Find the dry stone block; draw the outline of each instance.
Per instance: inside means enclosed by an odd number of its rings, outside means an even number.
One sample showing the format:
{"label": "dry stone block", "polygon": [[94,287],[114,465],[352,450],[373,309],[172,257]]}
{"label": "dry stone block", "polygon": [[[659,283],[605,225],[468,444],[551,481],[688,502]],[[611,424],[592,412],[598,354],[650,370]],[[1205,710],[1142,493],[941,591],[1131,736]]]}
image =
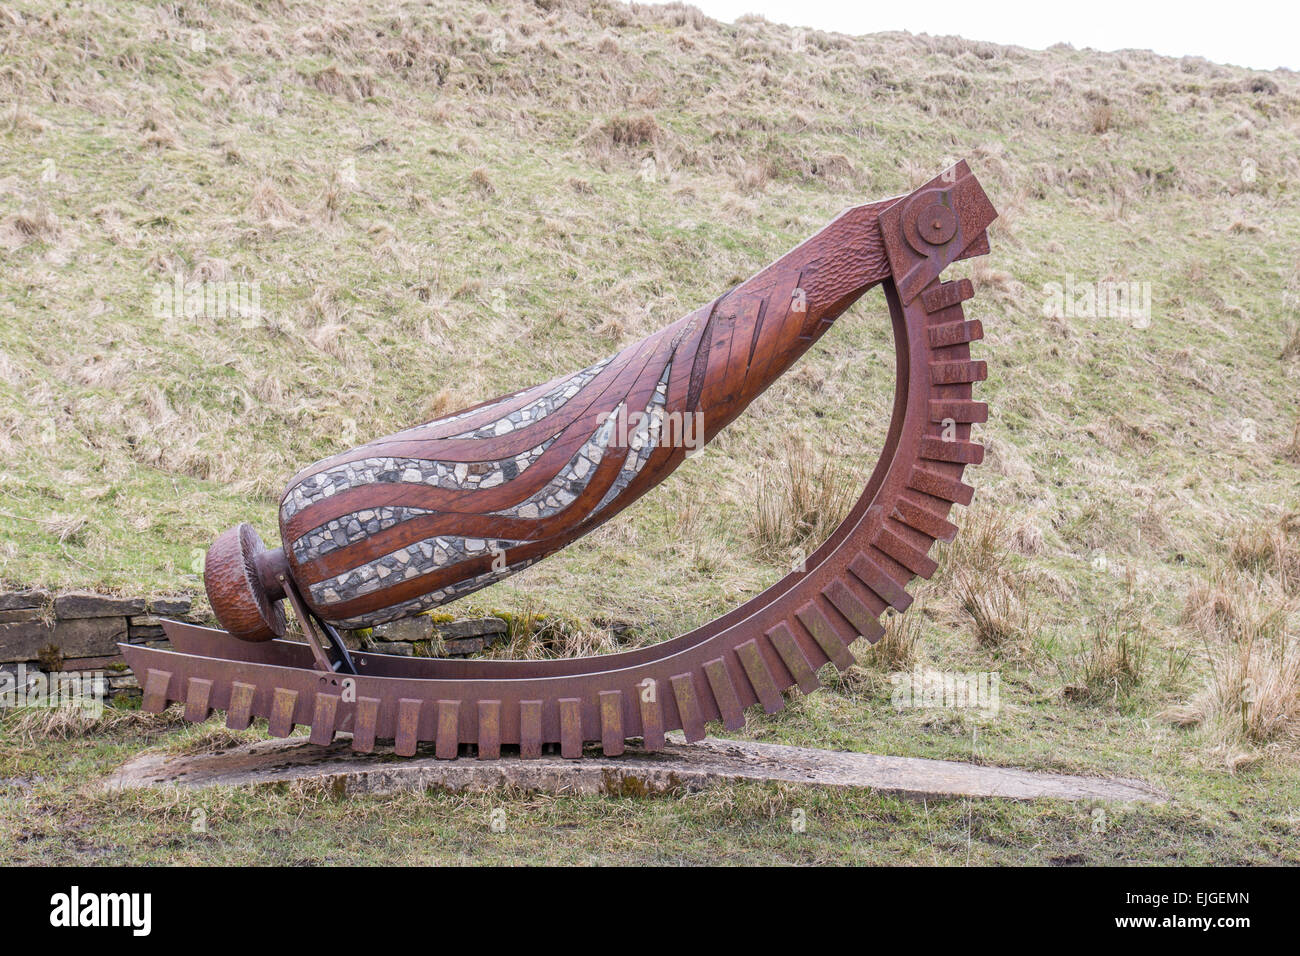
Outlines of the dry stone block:
{"label": "dry stone block", "polygon": [[132,674],[108,675],[108,685],[114,696],[134,696],[140,693],[141,687],[137,678]]}
{"label": "dry stone block", "polygon": [[128,632],[126,618],[85,618],[54,622],[53,626],[30,627],[23,633],[16,636],[4,633],[4,628],[0,626],[0,644],[5,658],[12,660],[34,660],[43,648],[51,644],[59,648],[65,658],[77,658],[113,656],[117,653],[117,644],[126,640]]}
{"label": "dry stone block", "polygon": [[36,659],[42,649],[54,642],[54,624],[36,620],[24,621],[0,624],[0,661],[11,662],[32,661]]}
{"label": "dry stone block", "polygon": [[415,656],[414,646],[410,643],[398,642],[375,641],[375,653],[402,656]]}
{"label": "dry stone block", "polygon": [[25,608],[5,611],[0,611],[0,624],[20,623],[40,621],[42,618],[42,608]]}
{"label": "dry stone block", "polygon": [[182,595],[156,598],[149,600],[147,607],[149,614],[164,617],[181,617],[189,614],[192,608],[192,598]]}
{"label": "dry stone block", "polygon": [[128,631],[130,643],[143,643],[148,641],[162,639],[165,635],[165,630],[160,626],[139,626],[131,624]]}
{"label": "dry stone block", "polygon": [[56,596],[54,604],[56,617],[62,620],[99,618],[126,617],[143,614],[146,609],[146,602],[139,598],[122,598],[87,592],[72,592]]}
{"label": "dry stone block", "polygon": [[106,656],[73,658],[65,657],[63,664],[63,671],[88,671],[101,670],[110,673],[122,673],[128,670],[125,659],[119,655],[114,656]]}
{"label": "dry stone block", "polygon": [[450,657],[467,656],[481,652],[488,646],[489,642],[480,637],[472,637],[445,641],[443,647],[445,655]]}
{"label": "dry stone block", "polygon": [[32,589],[10,592],[0,592],[0,611],[10,611],[31,608],[40,608],[49,601],[50,596],[49,592],[43,589]]}
{"label": "dry stone block", "polygon": [[128,628],[126,619],[117,617],[100,617],[57,621],[54,630],[54,642],[66,657],[112,656],[116,654],[118,644],[127,641]]}
{"label": "dry stone block", "polygon": [[425,614],[412,617],[376,626],[373,630],[373,637],[376,641],[393,642],[411,642],[429,640],[432,634],[433,627],[431,619]]}
{"label": "dry stone block", "polygon": [[[508,629],[506,622],[502,618],[488,617],[487,618],[465,619],[433,625],[433,630],[446,641],[458,640],[468,638],[495,638],[506,633]],[[485,643],[492,643],[491,639]]]}

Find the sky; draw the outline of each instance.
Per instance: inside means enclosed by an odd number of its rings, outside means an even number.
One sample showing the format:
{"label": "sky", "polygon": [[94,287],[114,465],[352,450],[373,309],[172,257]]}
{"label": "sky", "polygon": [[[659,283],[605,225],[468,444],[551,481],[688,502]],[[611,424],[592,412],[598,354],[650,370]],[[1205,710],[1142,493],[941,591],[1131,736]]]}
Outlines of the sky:
{"label": "sky", "polygon": [[730,22],[747,13],[757,13],[774,22],[851,34],[897,31],[957,36],[1041,50],[1058,42],[1101,50],[1148,49],[1167,56],[1200,56],[1213,61],[1258,69],[1300,68],[1300,0],[1249,0],[1245,2],[1189,0],[1147,4],[1137,0],[1046,0],[1036,3],[987,0],[777,0],[685,0],[715,19]]}

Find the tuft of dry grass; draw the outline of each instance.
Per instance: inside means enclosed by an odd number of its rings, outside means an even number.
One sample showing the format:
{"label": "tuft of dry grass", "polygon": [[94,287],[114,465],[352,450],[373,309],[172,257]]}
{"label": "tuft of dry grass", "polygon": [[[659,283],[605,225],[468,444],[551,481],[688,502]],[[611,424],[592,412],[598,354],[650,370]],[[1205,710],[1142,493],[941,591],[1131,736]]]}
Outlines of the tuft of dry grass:
{"label": "tuft of dry grass", "polygon": [[1011,549],[1016,542],[1016,534],[1012,524],[1000,510],[981,505],[977,505],[964,512],[960,520],[960,530],[953,541],[943,546],[939,557],[940,569],[937,577],[942,578],[958,571],[971,575],[986,577],[1004,576],[1008,571]]}
{"label": "tuft of dry grass", "polygon": [[1292,322],[1288,326],[1283,347],[1280,354],[1280,358],[1284,361],[1300,357],[1300,323],[1296,322]]}
{"label": "tuft of dry grass", "polygon": [[758,473],[749,531],[758,554],[785,562],[796,552],[812,550],[827,538],[848,512],[858,488],[836,463],[813,454],[803,441],[790,439],[781,460]]}
{"label": "tuft of dry grass", "polygon": [[1145,617],[1131,602],[1104,614],[1094,623],[1079,649],[1061,666],[1066,678],[1064,693],[1067,699],[1090,703],[1108,700],[1117,704],[1146,680],[1149,667],[1151,637]]}
{"label": "tuft of dry grass", "polygon": [[1255,580],[1228,567],[1212,569],[1205,577],[1197,577],[1189,586],[1182,619],[1203,640],[1214,639],[1241,640],[1262,634],[1274,637],[1282,631],[1286,623],[1287,609],[1269,600]]}
{"label": "tuft of dry grass", "polygon": [[20,211],[8,217],[5,221],[6,229],[12,238],[11,244],[18,246],[31,242],[55,242],[60,238],[62,230],[59,221],[47,205],[39,205],[33,208]]}
{"label": "tuft of dry grass", "polygon": [[191,733],[184,733],[169,741],[166,748],[169,753],[187,756],[220,752],[265,738],[255,730],[235,731],[218,724],[209,725],[204,724],[196,726]]}
{"label": "tuft of dry grass", "polygon": [[1276,580],[1283,593],[1290,595],[1300,594],[1300,512],[1287,514],[1275,521],[1253,522],[1240,528],[1232,540],[1229,551],[1229,561],[1238,569],[1259,575],[1267,575]]}
{"label": "tuft of dry grass", "polygon": [[269,223],[299,220],[301,213],[280,194],[271,180],[262,178],[253,188],[249,202],[249,210],[255,219]]}
{"label": "tuft of dry grass", "polygon": [[1090,107],[1087,117],[1087,122],[1092,133],[1100,135],[1110,130],[1113,122],[1113,113],[1112,108],[1109,104],[1099,103]]}
{"label": "tuft of dry grass", "polygon": [[318,90],[329,95],[342,97],[351,102],[359,102],[376,95],[376,82],[374,76],[364,72],[345,73],[335,66],[331,65],[313,74],[311,84]]}
{"label": "tuft of dry grass", "polygon": [[1300,463],[1300,418],[1298,418],[1294,428],[1292,434],[1289,444],[1284,447],[1282,451],[1282,457],[1289,462]]}
{"label": "tuft of dry grass", "polygon": [[646,113],[641,115],[612,117],[602,126],[602,131],[612,145],[625,147],[651,145],[657,143],[662,135],[662,129],[653,114]]}
{"label": "tuft of dry grass", "polygon": [[1270,548],[1260,547],[1255,536],[1234,541],[1232,564],[1194,582],[1190,588],[1184,618],[1201,637],[1205,679],[1202,688],[1186,703],[1168,709],[1163,716],[1180,726],[1201,728],[1208,752],[1235,770],[1248,765],[1282,743],[1300,741],[1300,639],[1292,629],[1293,609],[1268,571],[1275,557]]}
{"label": "tuft of dry grass", "polygon": [[144,711],[106,706],[97,714],[93,708],[76,706],[42,707],[27,707],[16,710],[3,721],[7,733],[15,739],[29,742],[38,739],[70,740],[75,738],[128,731],[151,732],[185,724],[182,706],[175,705],[160,713],[148,713]]}
{"label": "tuft of dry grass", "polygon": [[470,175],[470,185],[484,195],[489,195],[496,191],[485,167],[480,166],[474,169]]}
{"label": "tuft of dry grass", "polygon": [[978,644],[987,649],[997,649],[1018,647],[1029,638],[1029,615],[1020,595],[1016,578],[1000,573],[988,575],[960,570],[954,579],[954,586],[963,610],[970,616]]}
{"label": "tuft of dry grass", "polygon": [[887,613],[883,621],[885,635],[860,657],[860,661],[888,673],[909,670],[920,658],[925,619],[923,602],[915,601],[905,614]]}
{"label": "tuft of dry grass", "polygon": [[1264,750],[1300,740],[1300,641],[1290,637],[1282,641],[1244,640],[1212,646],[1206,654],[1209,673],[1202,690],[1186,704],[1167,709],[1164,716],[1178,726],[1199,728],[1204,734],[1207,753],[1223,760],[1232,770],[1240,769],[1261,758]]}
{"label": "tuft of dry grass", "polygon": [[1017,556],[1036,553],[1042,546],[1041,534],[1022,516],[1013,520],[1000,510],[985,506],[976,506],[965,512],[954,541],[942,547],[938,555],[939,568],[930,585],[936,596],[932,603],[937,608],[948,604],[956,615],[954,625],[969,620],[978,646],[986,650],[1024,654],[1030,650],[1033,642],[1028,599],[1031,584],[1038,577],[1049,578],[1047,574],[1023,569]]}
{"label": "tuft of dry grass", "polygon": [[84,516],[76,514],[61,514],[53,513],[39,522],[41,529],[52,536],[57,538],[60,544],[75,543],[79,541],[88,524],[87,520]]}
{"label": "tuft of dry grass", "polygon": [[526,601],[520,611],[493,611],[492,614],[505,620],[507,624],[507,640],[491,647],[484,653],[486,657],[517,660],[526,660],[579,657],[610,653],[620,648],[612,628],[598,627],[591,623],[542,612],[533,601]]}

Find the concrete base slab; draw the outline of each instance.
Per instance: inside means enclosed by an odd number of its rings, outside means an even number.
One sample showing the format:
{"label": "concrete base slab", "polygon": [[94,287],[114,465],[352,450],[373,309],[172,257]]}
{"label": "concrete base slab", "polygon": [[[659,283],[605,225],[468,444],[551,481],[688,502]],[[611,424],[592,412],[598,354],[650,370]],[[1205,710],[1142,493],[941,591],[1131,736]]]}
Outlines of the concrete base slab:
{"label": "concrete base slab", "polygon": [[958,762],[820,750],[763,743],[707,738],[692,745],[671,737],[665,750],[651,754],[632,746],[621,757],[609,758],[594,750],[578,762],[551,755],[529,761],[510,754],[485,762],[466,755],[454,761],[437,760],[430,753],[402,759],[381,746],[372,754],[354,754],[346,734],[324,748],[298,738],[258,742],[212,753],[185,756],[145,753],[131,760],[105,782],[105,788],[245,786],[306,782],[344,794],[439,790],[458,792],[514,788],[536,792],[641,796],[740,781],[772,781],[830,787],[866,789],[917,798],[992,797],[1021,800],[1048,799],[1159,803],[1167,796],[1135,780],[1078,776],[981,766]]}

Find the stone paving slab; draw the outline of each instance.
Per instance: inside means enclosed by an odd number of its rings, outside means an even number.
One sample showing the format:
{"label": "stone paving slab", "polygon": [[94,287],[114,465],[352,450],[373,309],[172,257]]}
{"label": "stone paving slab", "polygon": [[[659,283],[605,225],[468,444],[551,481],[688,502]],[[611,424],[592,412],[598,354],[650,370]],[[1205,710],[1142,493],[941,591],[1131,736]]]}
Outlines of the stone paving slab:
{"label": "stone paving slab", "polygon": [[772,781],[830,787],[867,789],[916,798],[998,797],[1019,800],[1046,799],[1162,803],[1168,796],[1136,780],[1080,776],[973,765],[960,762],[829,751],[772,744],[707,738],[692,745],[671,737],[664,751],[651,754],[632,746],[620,757],[608,758],[595,749],[578,762],[553,755],[527,761],[505,753],[500,759],[482,762],[469,755],[454,761],[437,760],[423,749],[415,758],[397,758],[389,747],[364,755],[352,752],[347,734],[328,747],[317,747],[300,738],[257,742],[207,754],[185,756],[145,753],[127,762],[103,783],[110,790],[155,787],[253,786],[308,781],[341,793],[386,793],[440,789],[459,792],[513,787],[535,792],[640,796],[741,781]]}

